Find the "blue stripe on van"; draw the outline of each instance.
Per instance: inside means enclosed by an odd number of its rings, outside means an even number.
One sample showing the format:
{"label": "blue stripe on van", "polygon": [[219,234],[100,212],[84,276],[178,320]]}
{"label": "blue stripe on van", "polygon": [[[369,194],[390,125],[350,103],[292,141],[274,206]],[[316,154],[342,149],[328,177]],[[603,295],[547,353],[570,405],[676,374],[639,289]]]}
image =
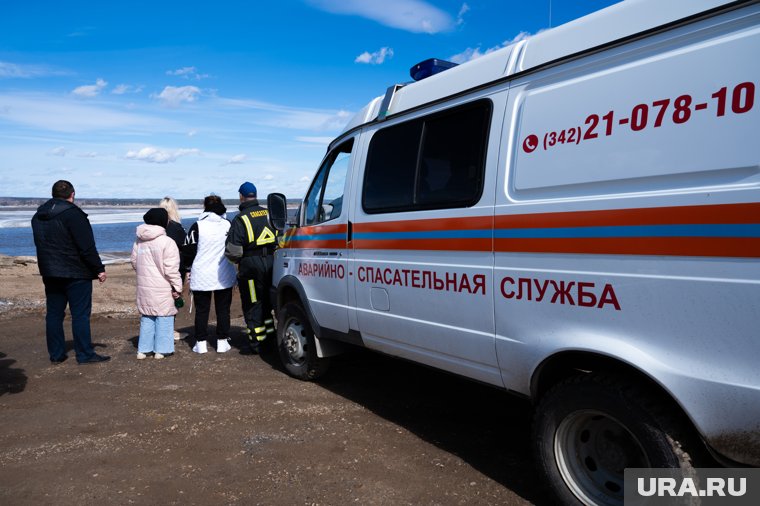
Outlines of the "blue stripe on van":
{"label": "blue stripe on van", "polygon": [[503,239],[520,238],[612,238],[637,237],[760,237],[760,224],[696,224],[694,225],[660,225],[626,226],[579,227],[563,228],[504,229],[495,230],[495,237]]}
{"label": "blue stripe on van", "polygon": [[[635,237],[728,237],[751,238],[760,237],[760,224],[698,224],[696,225],[660,225],[581,227],[545,228],[524,228],[502,229],[421,231],[407,232],[367,232],[354,234],[355,240],[405,240],[428,239],[480,239],[493,237],[497,239],[546,238],[612,238]],[[312,236],[323,240],[328,236]]]}
{"label": "blue stripe on van", "polygon": [[338,234],[300,234],[289,237],[288,240],[293,241],[313,241],[317,240],[321,241],[334,240],[346,240],[346,233],[340,233]]}

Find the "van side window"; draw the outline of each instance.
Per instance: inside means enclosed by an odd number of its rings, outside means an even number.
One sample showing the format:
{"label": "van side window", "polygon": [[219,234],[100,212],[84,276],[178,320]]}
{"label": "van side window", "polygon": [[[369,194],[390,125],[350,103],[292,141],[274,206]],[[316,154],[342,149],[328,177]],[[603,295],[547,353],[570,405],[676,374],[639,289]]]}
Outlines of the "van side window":
{"label": "van side window", "polygon": [[348,171],[353,142],[353,138],[332,151],[325,160],[313,182],[311,187],[304,201],[305,210],[304,225],[314,225],[337,218],[341,215],[346,176]]}
{"label": "van side window", "polygon": [[374,213],[453,208],[475,205],[482,194],[486,148],[492,108],[490,100],[482,100],[454,109],[391,126],[376,132],[370,144],[364,179],[362,205],[365,212]]}

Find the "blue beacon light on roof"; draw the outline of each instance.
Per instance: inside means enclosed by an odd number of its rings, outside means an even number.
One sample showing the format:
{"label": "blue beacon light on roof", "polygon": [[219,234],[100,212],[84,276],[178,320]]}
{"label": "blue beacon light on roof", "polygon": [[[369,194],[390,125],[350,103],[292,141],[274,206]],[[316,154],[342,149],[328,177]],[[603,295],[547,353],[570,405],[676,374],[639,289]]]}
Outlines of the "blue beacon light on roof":
{"label": "blue beacon light on roof", "polygon": [[414,81],[418,81],[457,66],[457,64],[455,63],[433,58],[422,61],[410,68],[410,75]]}

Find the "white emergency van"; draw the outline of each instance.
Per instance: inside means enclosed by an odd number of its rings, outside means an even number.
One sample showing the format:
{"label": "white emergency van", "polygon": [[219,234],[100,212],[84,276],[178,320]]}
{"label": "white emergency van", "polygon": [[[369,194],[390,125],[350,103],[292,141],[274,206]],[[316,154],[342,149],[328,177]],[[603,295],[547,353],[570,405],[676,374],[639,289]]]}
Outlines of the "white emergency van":
{"label": "white emergency van", "polygon": [[274,261],[273,295],[278,317],[277,345],[286,370],[295,377],[312,380],[325,372],[329,358],[348,343],[431,366],[529,397],[535,405],[534,441],[537,465],[561,503],[622,504],[624,468],[699,466],[708,454],[726,466],[760,466],[760,51],[760,5],[757,1],[683,0],[628,0],[458,66],[431,59],[411,69],[419,81],[396,85],[369,103],[331,144],[292,224],[285,225],[285,199],[275,194],[268,199],[274,225],[286,231]]}

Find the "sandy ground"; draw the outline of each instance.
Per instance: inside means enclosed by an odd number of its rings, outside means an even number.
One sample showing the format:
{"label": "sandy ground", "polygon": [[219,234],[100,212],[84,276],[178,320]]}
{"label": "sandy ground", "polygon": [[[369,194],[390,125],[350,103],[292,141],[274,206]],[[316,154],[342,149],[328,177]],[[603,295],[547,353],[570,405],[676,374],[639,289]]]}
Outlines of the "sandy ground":
{"label": "sandy ground", "polygon": [[[283,374],[274,357],[241,354],[243,323],[237,298],[233,304],[233,349],[225,354],[192,354],[192,337],[178,342],[175,355],[161,361],[135,359],[139,316],[134,308],[134,275],[129,265],[108,265],[108,282],[94,286],[93,340],[99,352],[114,357],[106,364],[79,366],[73,357],[59,365],[49,364],[44,337],[44,292],[35,262],[0,256],[0,504],[118,504],[437,505],[548,504],[531,463],[529,441],[530,410],[527,403],[496,390],[415,365],[363,351],[352,352],[335,359],[328,375],[317,383],[300,382]],[[192,333],[192,317],[185,307],[177,319],[176,328]]]}

